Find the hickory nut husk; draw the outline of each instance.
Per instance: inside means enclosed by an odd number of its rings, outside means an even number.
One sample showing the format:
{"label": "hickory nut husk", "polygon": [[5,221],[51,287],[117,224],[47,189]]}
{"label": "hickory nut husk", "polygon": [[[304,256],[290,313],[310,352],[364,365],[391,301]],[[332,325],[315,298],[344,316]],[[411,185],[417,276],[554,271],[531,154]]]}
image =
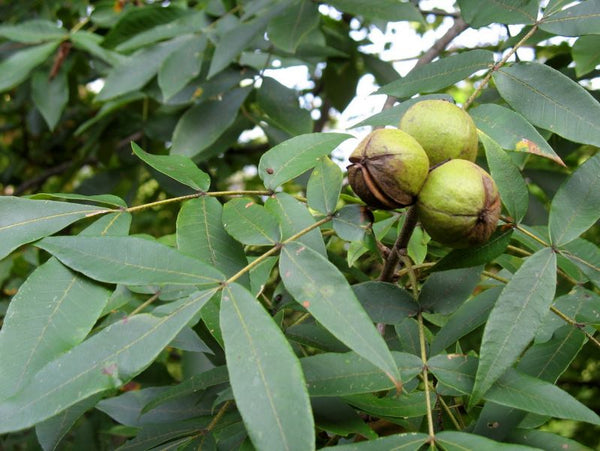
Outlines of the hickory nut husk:
{"label": "hickory nut husk", "polygon": [[369,206],[381,209],[390,209],[401,208],[413,204],[427,177],[429,166],[429,161],[425,152],[415,139],[406,133],[396,129],[380,129],[372,132],[361,141],[349,158],[352,164],[348,168],[348,178],[354,192]]}
{"label": "hickory nut husk", "polygon": [[447,162],[433,169],[430,173],[420,192],[416,206],[421,224],[427,232],[434,240],[454,248],[462,248],[480,245],[486,242],[496,228],[501,209],[501,202],[497,187],[491,176],[476,164],[466,160],[456,159]]}
{"label": "hickory nut husk", "polygon": [[470,161],[475,161],[478,148],[478,140],[476,127],[470,116],[463,110],[457,106],[445,100],[425,100],[415,104],[408,109],[401,120],[399,128],[414,137],[421,145],[427,154],[432,166],[449,159],[464,159]]}

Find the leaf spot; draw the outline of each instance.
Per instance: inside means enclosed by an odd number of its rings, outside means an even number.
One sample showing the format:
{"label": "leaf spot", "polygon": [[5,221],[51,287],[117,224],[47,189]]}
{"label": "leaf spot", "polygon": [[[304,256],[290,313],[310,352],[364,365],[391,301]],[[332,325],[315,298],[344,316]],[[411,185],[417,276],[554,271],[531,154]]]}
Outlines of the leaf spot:
{"label": "leaf spot", "polygon": [[296,255],[298,255],[306,249],[306,248],[307,247],[303,246],[301,247],[296,251]]}
{"label": "leaf spot", "polygon": [[303,300],[302,305],[305,308],[309,308],[310,306],[310,302],[308,301],[304,301]]}
{"label": "leaf spot", "polygon": [[112,364],[102,369],[102,373],[106,375],[113,376],[117,369],[117,364],[115,363]]}
{"label": "leaf spot", "polygon": [[254,204],[254,202],[252,201],[248,202],[244,207],[244,208],[248,208]]}
{"label": "leaf spot", "polygon": [[266,168],[266,173],[270,175],[272,175],[274,172],[273,168]]}

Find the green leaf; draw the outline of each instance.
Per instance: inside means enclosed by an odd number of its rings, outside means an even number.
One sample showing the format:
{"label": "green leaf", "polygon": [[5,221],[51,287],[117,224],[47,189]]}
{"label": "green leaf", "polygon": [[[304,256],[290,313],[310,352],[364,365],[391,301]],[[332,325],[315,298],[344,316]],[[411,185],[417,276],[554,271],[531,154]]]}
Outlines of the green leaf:
{"label": "green leaf", "polygon": [[497,299],[501,291],[502,287],[495,287],[486,290],[470,299],[458,308],[434,337],[430,347],[430,354],[435,355],[441,352],[448,347],[483,324],[487,318]]}
{"label": "green leaf", "polygon": [[495,141],[504,149],[513,151],[529,153],[551,159],[564,167],[565,165],[561,158],[556,154],[552,148],[533,126],[521,115],[507,108],[494,104],[484,104],[468,111],[480,131],[485,133],[488,137]]}
{"label": "green leaf", "polygon": [[[486,400],[505,406],[552,417],[589,422],[595,424],[600,424],[600,417],[563,390],[553,384],[509,368],[494,384],[484,396]],[[432,372],[443,383],[465,394],[469,394],[473,385],[474,374],[477,366],[477,359],[471,357],[456,355],[439,355],[429,360],[428,365]]]}
{"label": "green leaf", "polygon": [[268,13],[264,13],[252,20],[244,23],[240,23],[230,29],[221,36],[220,36],[212,58],[207,78],[210,78],[224,69],[260,34],[264,32],[270,18],[278,12],[284,4],[279,5],[270,9]]}
{"label": "green leaf", "polygon": [[342,189],[342,171],[339,166],[332,161],[328,157],[323,157],[318,165],[313,170],[306,187],[306,196],[309,207],[321,213],[330,214],[334,212]]}
{"label": "green leaf", "polygon": [[[316,222],[305,205],[297,200],[292,196],[284,192],[280,192],[275,195],[268,198],[265,204],[265,208],[274,216],[276,217],[281,229],[281,239],[285,240],[312,225]],[[325,245],[320,230],[314,229],[296,240],[323,255],[327,255]]]}
{"label": "green leaf", "polygon": [[528,209],[529,199],[529,192],[526,183],[517,166],[506,152],[493,140],[480,130],[479,135],[480,139],[484,146],[487,160],[490,169],[490,173],[497,186],[502,201],[509,215],[513,218],[516,223],[520,223],[526,214]]}
{"label": "green leaf", "polygon": [[259,449],[314,449],[315,436],[311,408],[304,378],[299,361],[282,332],[256,299],[245,289],[237,284],[231,284],[224,289],[222,295],[220,320],[225,346],[225,353],[230,380],[236,403],[253,444]]}
{"label": "green leaf", "polygon": [[513,229],[509,229],[504,231],[498,231],[491,237],[489,241],[477,247],[464,249],[454,249],[437,262],[431,271],[442,271],[452,269],[475,266],[491,262],[498,257],[503,254],[510,242],[513,233]]}
{"label": "green leaf", "polygon": [[109,236],[101,237],[62,236],[46,238],[35,245],[54,255],[63,263],[73,269],[102,282],[136,285],[164,285],[168,284],[206,286],[219,284],[224,279],[224,275],[214,268],[196,259],[183,254],[174,249],[151,240],[135,237],[117,237]]}
{"label": "green leaf", "polygon": [[551,131],[565,138],[576,142],[600,146],[600,124],[593,118],[600,117],[600,104],[581,86],[566,76],[548,66],[538,63],[526,62],[514,64],[509,67],[505,66],[495,71],[493,77],[500,94],[514,109],[520,113],[534,125]]}
{"label": "green leaf", "polygon": [[[374,416],[381,417],[391,417],[412,418],[426,415],[427,410],[426,403],[425,392],[421,391],[417,391],[406,394],[402,393],[394,395],[380,398],[372,394],[363,394],[347,396],[343,397],[344,400],[359,409]],[[433,408],[435,401],[431,399]]]}
{"label": "green leaf", "polygon": [[11,364],[0,366],[0,399],[6,399],[19,391],[39,369],[52,360],[81,342],[92,329],[110,296],[109,291],[70,271],[53,257],[35,270],[21,286],[9,305],[0,334],[0,359]]}
{"label": "green leaf", "polygon": [[600,49],[600,36],[594,35],[589,35],[585,36],[581,36],[573,45],[571,49],[572,56],[575,63],[575,70],[577,77],[581,77],[593,71],[598,64],[600,64],[600,52],[596,52],[599,47]]}
{"label": "green leaf", "polygon": [[472,293],[479,281],[483,269],[480,265],[476,267],[455,269],[433,273],[427,279],[421,290],[418,301],[422,308],[435,313],[448,314],[454,312]]}
{"label": "green leaf", "polygon": [[[517,366],[518,370],[523,373],[547,381],[554,383],[558,378],[569,366],[572,361],[581,349],[586,339],[584,334],[579,330],[569,325],[565,325],[556,331],[550,341],[539,344],[535,344],[527,350]],[[483,408],[474,428],[474,433],[483,434],[495,439],[502,440],[518,425],[525,416],[525,412],[488,402]],[[493,429],[488,426],[494,424]]]}
{"label": "green leaf", "polygon": [[198,292],[178,304],[174,312],[168,316],[158,317],[147,314],[136,315],[112,324],[79,345],[45,365],[18,394],[0,403],[0,416],[4,419],[0,425],[0,434],[27,428],[59,413],[71,406],[97,393],[120,386],[147,367],[165,347],[200,309],[209,298],[214,294],[214,290]]}
{"label": "green leaf", "polygon": [[436,434],[435,441],[446,451],[475,451],[486,450],[515,451],[531,451],[535,450],[540,451],[539,449],[521,445],[509,444],[496,442],[484,437],[470,433],[454,431],[443,431]]}
{"label": "green leaf", "polygon": [[183,155],[193,158],[208,148],[233,124],[241,106],[250,92],[250,88],[238,88],[225,93],[222,99],[209,100],[200,103],[187,110],[179,120],[173,134],[173,144],[169,153]]}
{"label": "green leaf", "polygon": [[29,44],[34,44],[52,40],[62,40],[67,36],[67,32],[55,22],[39,19],[35,19],[14,25],[0,25],[0,36],[9,40]]}
{"label": "green leaf", "polygon": [[264,119],[268,124],[293,136],[312,132],[313,124],[309,111],[300,107],[298,103],[298,96],[295,90],[286,87],[271,77],[263,78],[261,86],[257,93],[257,99],[258,105],[266,116]]}
{"label": "green leaf", "polygon": [[[137,36],[147,31],[154,31],[153,29],[163,24],[167,24],[187,14],[186,9],[170,6],[156,5],[146,5],[142,8],[133,8],[124,10],[118,17],[118,22],[110,28],[102,43],[103,47],[112,48],[119,44]],[[117,51],[125,51],[118,46]]]}
{"label": "green leaf", "polygon": [[591,449],[571,439],[549,432],[539,430],[525,429],[517,429],[509,435],[509,441],[516,443],[539,448],[548,451],[562,451],[566,450],[573,451],[591,451]]}
{"label": "green leaf", "polygon": [[35,428],[36,435],[39,442],[44,451],[53,451],[59,448],[59,444],[71,429],[77,420],[87,411],[93,408],[102,398],[102,394],[96,394],[75,404],[61,412],[61,413],[42,422],[37,424]]}
{"label": "green leaf", "polygon": [[256,245],[273,245],[280,241],[281,237],[279,226],[275,217],[268,212],[263,206],[259,205],[253,200],[249,198],[236,198],[227,202],[223,208],[222,219],[225,230],[234,238],[243,244]]}
{"label": "green leaf", "polygon": [[313,133],[298,136],[290,139],[272,148],[261,156],[258,169],[259,175],[268,189],[274,189],[317,165],[320,157],[328,154],[343,142],[352,137],[351,135],[335,133]]}
{"label": "green leaf", "polygon": [[537,328],[541,323],[553,300],[556,284],[556,255],[552,249],[546,248],[528,257],[503,290],[490,314],[484,332],[480,352],[480,361],[470,403],[471,407],[478,401],[498,378],[512,365],[534,336]]}
{"label": "green leaf", "polygon": [[[173,20],[173,16],[166,15],[156,16],[154,18],[167,23],[153,22],[141,17],[140,23],[136,24],[134,29],[132,28],[133,34],[114,48],[119,52],[130,52],[139,48],[161,41],[192,33],[199,34],[204,31],[210,23],[204,11],[194,11],[189,9],[184,11],[184,15]],[[148,26],[152,26],[152,28],[147,28]],[[139,31],[145,28],[145,31]],[[159,9],[163,9],[162,5]]]}
{"label": "green leaf", "polygon": [[200,36],[194,34],[186,36],[187,44],[176,50],[163,61],[158,73],[158,84],[162,92],[164,100],[168,100],[180,91],[194,78],[199,74],[201,67],[203,54],[207,44],[207,38],[203,35]]}
{"label": "green leaf", "polygon": [[474,28],[479,28],[493,23],[510,24],[532,24],[536,22],[538,10],[538,0],[458,0],[459,5],[463,19]]}
{"label": "green leaf", "polygon": [[332,225],[337,235],[344,240],[349,241],[361,241],[370,228],[373,221],[373,217],[371,212],[366,206],[354,204],[345,206],[335,213],[332,219]]}
{"label": "green leaf", "polygon": [[68,101],[69,93],[66,72],[62,70],[50,81],[48,75],[45,71],[37,71],[33,74],[31,82],[32,84],[32,98],[36,106],[44,118],[50,130],[54,130]]}
{"label": "green leaf", "polygon": [[132,220],[132,215],[124,211],[107,214],[102,216],[87,227],[79,234],[82,236],[103,236],[107,235],[116,236],[128,236]]}
{"label": "green leaf", "polygon": [[[393,382],[375,366],[367,360],[354,353],[324,353],[306,357],[300,360],[306,380],[307,386],[311,396],[343,396],[394,389]],[[422,360],[415,355],[399,352],[393,352],[393,356],[399,368],[403,382],[405,383],[415,378],[422,369]]]}
{"label": "green leaf", "polygon": [[450,102],[454,102],[454,99],[449,94],[430,94],[416,97],[400,103],[390,108],[375,114],[367,118],[352,126],[351,128],[354,128],[366,126],[385,126],[389,125],[397,127],[406,111],[413,105],[424,100],[445,100]]}
{"label": "green leaf", "polygon": [[71,203],[51,201],[33,200],[8,196],[0,196],[0,260],[20,246],[56,232],[76,221],[83,218],[106,212],[107,210],[102,208],[86,205]]}
{"label": "green leaf", "polygon": [[327,3],[340,11],[362,16],[366,19],[389,21],[406,21],[423,22],[423,18],[417,7],[410,3],[396,2],[392,2],[385,0],[373,0],[366,2],[359,0],[332,0]]}
{"label": "green leaf", "polygon": [[59,44],[59,40],[24,49],[14,53],[9,57],[0,62],[0,92],[8,90],[18,85],[22,82],[27,79],[30,73],[33,69],[41,64],[55,51]]}
{"label": "green leaf", "polygon": [[548,415],[553,417],[586,422],[593,424],[600,424],[600,417],[595,413],[566,392],[553,384],[521,373],[515,370],[510,369],[493,386],[486,395],[487,399],[500,404],[543,415]]}
{"label": "green leaf", "polygon": [[[368,451],[397,450],[404,450],[411,451],[420,449],[426,442],[428,438],[426,433],[404,433],[383,437],[373,440],[359,442],[339,445],[335,446],[336,450],[347,451]],[[321,449],[333,449],[333,447],[327,447]]]}
{"label": "green leaf", "polygon": [[[222,206],[218,200],[213,197],[205,196],[190,200],[183,204],[178,214],[176,231],[177,245],[180,251],[212,265],[229,277],[241,270],[247,263],[242,245],[233,239],[225,230],[222,224]],[[247,276],[240,280],[247,283]]]}
{"label": "green leaf", "polygon": [[595,244],[580,238],[571,242],[565,246],[566,252],[562,251],[563,255],[565,255],[580,268],[585,275],[598,287],[600,287],[600,249]]}
{"label": "green leaf", "polygon": [[283,13],[272,19],[269,23],[267,30],[269,40],[278,48],[290,53],[294,53],[300,43],[306,35],[318,26],[320,17],[318,9],[318,5],[308,0],[301,0],[290,5]]}
{"label": "green leaf", "polygon": [[130,56],[111,70],[106,78],[104,86],[97,96],[97,101],[106,101],[130,92],[139,90],[143,87],[154,77],[165,60],[174,52],[187,43],[186,37],[179,37],[139,51]]}
{"label": "green leaf", "polygon": [[492,52],[485,50],[471,50],[459,54],[442,58],[436,61],[414,69],[405,77],[401,79],[384,86],[377,91],[378,94],[386,94],[401,98],[409,97],[417,93],[430,92],[434,92],[463,80],[480,70],[486,69],[494,63],[494,56]]}
{"label": "green leaf", "polygon": [[155,155],[147,153],[132,141],[131,146],[134,153],[143,161],[158,171],[198,191],[207,191],[210,185],[210,177],[206,173],[199,169],[195,163],[187,157],[182,155]]}
{"label": "green leaf", "polygon": [[104,37],[94,33],[82,30],[79,30],[70,34],[70,40],[75,48],[87,52],[112,66],[118,65],[122,63],[126,60],[126,56],[120,54],[109,50],[100,45]]}
{"label": "green leaf", "polygon": [[578,4],[551,15],[544,17],[540,25],[540,29],[562,36],[576,36],[594,34],[600,34],[600,3],[596,0],[589,0]]}
{"label": "green leaf", "polygon": [[550,206],[549,225],[549,233],[552,243],[557,246],[562,246],[572,241],[597,222],[600,217],[600,154],[596,154],[579,167],[560,187],[554,197]]}
{"label": "green leaf", "polygon": [[325,431],[331,434],[335,434],[345,436],[355,433],[370,439],[376,439],[378,436],[364,421],[356,411],[341,400],[337,398],[327,397],[329,398],[311,398],[311,402],[317,428]]}
{"label": "green leaf", "polygon": [[279,266],[281,277],[288,292],[324,326],[337,338],[353,350],[382,370],[396,385],[399,381],[400,375],[388,348],[356,298],[347,281],[334,265],[321,255],[299,243],[292,242],[285,245],[282,249]]}
{"label": "green leaf", "polygon": [[40,199],[47,200],[45,199],[55,200],[59,199],[78,200],[80,201],[97,203],[119,208],[122,207],[126,208],[127,206],[126,202],[121,198],[117,196],[109,194],[91,195],[86,195],[74,193],[37,193],[39,194],[34,194],[27,197],[29,199]]}
{"label": "green leaf", "polygon": [[416,316],[420,308],[418,303],[414,299],[412,295],[395,284],[378,281],[370,281],[358,284],[352,286],[354,293],[373,322],[387,324],[395,324],[401,322],[406,318]]}

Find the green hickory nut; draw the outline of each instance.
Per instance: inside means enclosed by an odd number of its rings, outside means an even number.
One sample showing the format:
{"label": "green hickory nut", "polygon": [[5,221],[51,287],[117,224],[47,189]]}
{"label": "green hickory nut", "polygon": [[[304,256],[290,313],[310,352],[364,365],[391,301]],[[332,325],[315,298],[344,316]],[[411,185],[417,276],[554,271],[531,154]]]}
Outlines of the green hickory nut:
{"label": "green hickory nut", "polygon": [[429,157],[430,163],[433,166],[449,159],[464,159],[470,161],[475,161],[478,149],[477,129],[471,117],[463,110],[457,106],[445,100],[425,100],[415,104],[408,109],[400,121],[399,128],[414,137],[421,145]]}
{"label": "green hickory nut", "polygon": [[348,178],[354,192],[370,207],[389,210],[404,207],[413,204],[427,177],[429,166],[429,161],[425,152],[416,140],[406,133],[396,129],[379,129],[372,132],[361,141],[349,158],[352,164],[348,168]]}
{"label": "green hickory nut", "polygon": [[422,226],[432,238],[442,244],[455,248],[463,248],[480,245],[487,241],[496,228],[501,209],[501,201],[497,187],[491,176],[475,163],[466,160],[456,159],[447,162],[433,169],[430,173],[421,191],[416,205],[419,218]]}

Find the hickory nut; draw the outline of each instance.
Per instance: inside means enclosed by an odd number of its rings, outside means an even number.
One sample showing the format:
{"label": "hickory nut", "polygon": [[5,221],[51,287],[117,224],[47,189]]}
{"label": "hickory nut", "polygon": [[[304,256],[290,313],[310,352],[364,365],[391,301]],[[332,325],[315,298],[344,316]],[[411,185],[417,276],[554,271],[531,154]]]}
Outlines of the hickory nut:
{"label": "hickory nut", "polygon": [[419,194],[417,209],[421,224],[431,237],[440,243],[456,248],[461,248],[483,244],[487,241],[495,229],[501,211],[501,203],[497,187],[491,176],[476,164],[466,160],[456,159],[447,162],[433,169],[430,173]]}
{"label": "hickory nut", "polygon": [[433,166],[448,159],[462,159],[473,161],[477,158],[478,140],[476,128],[470,116],[463,110],[450,102],[442,100],[425,100],[415,104],[408,109],[401,120],[399,128],[414,137],[421,145],[429,157],[430,163]]}
{"label": "hickory nut", "polygon": [[406,133],[396,129],[380,129],[372,132],[362,140],[349,158],[352,164],[348,168],[348,178],[354,192],[369,206],[382,209],[392,209],[404,207],[413,204],[427,177],[429,166],[429,161],[425,152],[416,140]]}

